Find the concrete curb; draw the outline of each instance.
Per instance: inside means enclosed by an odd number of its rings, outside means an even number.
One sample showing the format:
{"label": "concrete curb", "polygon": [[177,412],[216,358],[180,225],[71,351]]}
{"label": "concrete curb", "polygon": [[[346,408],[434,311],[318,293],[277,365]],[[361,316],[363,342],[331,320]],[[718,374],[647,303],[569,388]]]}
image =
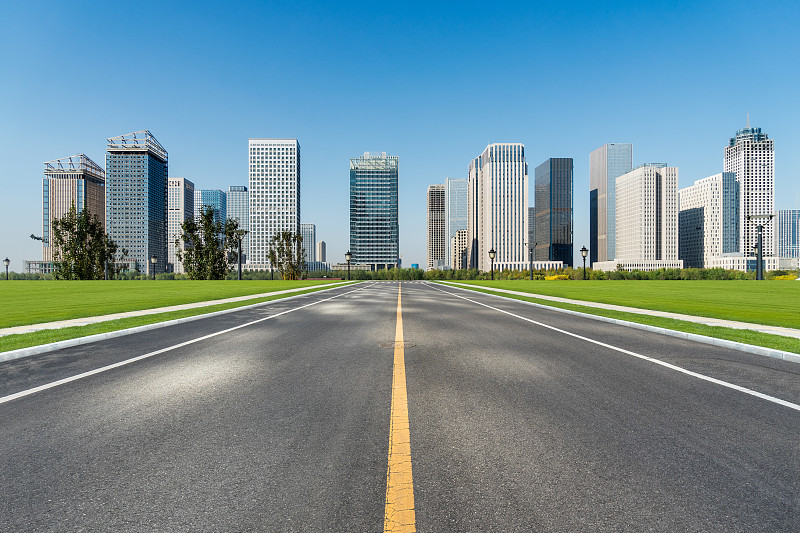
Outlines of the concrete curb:
{"label": "concrete curb", "polygon": [[[324,289],[316,290],[312,287],[308,288],[309,292],[306,292],[292,296],[280,297],[274,300],[239,306],[234,308],[176,319],[125,329],[82,337],[36,346],[9,351],[0,353],[0,362],[9,361],[50,352],[62,349],[96,342],[123,336],[170,326],[230,313],[271,304],[277,302],[300,298],[312,293],[315,294],[341,288],[347,285],[338,284],[334,287],[329,287]],[[355,282],[348,285],[359,284]]]}
{"label": "concrete curb", "polygon": [[[439,282],[451,287],[472,293],[478,293],[508,300],[514,300],[532,306],[609,323],[630,327],[651,332],[731,349],[800,364],[800,354],[773,349],[697,334],[689,333],[617,319],[550,306],[513,298],[500,294],[485,292],[493,289],[480,286],[480,291],[465,288],[461,285],[443,280]],[[535,298],[537,295],[531,293],[530,297]],[[581,305],[579,302],[573,305]]]}

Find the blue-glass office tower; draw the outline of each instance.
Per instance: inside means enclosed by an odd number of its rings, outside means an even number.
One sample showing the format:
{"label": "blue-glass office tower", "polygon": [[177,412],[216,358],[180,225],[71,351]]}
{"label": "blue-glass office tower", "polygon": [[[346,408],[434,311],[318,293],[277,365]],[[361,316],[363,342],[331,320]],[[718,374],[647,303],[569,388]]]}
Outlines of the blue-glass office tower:
{"label": "blue-glass office tower", "polygon": [[213,209],[214,218],[214,222],[223,224],[227,218],[227,197],[225,192],[220,190],[195,190],[194,205],[194,217],[199,218],[202,208],[209,208]]}
{"label": "blue-glass office tower", "polygon": [[458,179],[446,178],[444,186],[445,190],[445,238],[446,264],[448,268],[452,268],[453,262],[453,257],[452,242],[458,230],[466,230],[468,226],[468,179]]}
{"label": "blue-glass office tower", "polygon": [[632,143],[608,143],[591,152],[590,157],[590,246],[589,255],[591,264],[600,261],[610,261],[616,259],[616,202],[615,198],[616,184],[616,178],[632,170]]}
{"label": "blue-glass office tower", "polygon": [[536,261],[563,261],[564,265],[572,267],[573,260],[573,158],[550,158],[535,169],[535,215],[534,256]]}
{"label": "blue-glass office tower", "polygon": [[[229,186],[226,196],[227,214],[227,218],[236,220],[239,224],[239,228],[249,232],[249,194],[247,186]],[[243,262],[245,262],[249,251],[249,233],[242,238],[242,254]]]}
{"label": "blue-glass office tower", "polygon": [[305,253],[305,258],[306,262],[314,262],[318,261],[316,254],[316,228],[315,224],[306,224],[300,223],[300,234],[303,240],[302,242],[302,246]]}
{"label": "blue-glass office tower", "polygon": [[350,248],[353,263],[371,265],[372,269],[389,269],[399,265],[398,183],[398,157],[384,153],[365,153],[362,157],[350,159]]}
{"label": "blue-glass office tower", "polygon": [[[119,248],[128,250],[129,267],[148,273],[165,271],[167,257],[167,200],[168,154],[149,131],[143,130],[108,139],[106,158],[106,227],[109,235]],[[156,256],[156,264],[152,266],[149,259]]]}

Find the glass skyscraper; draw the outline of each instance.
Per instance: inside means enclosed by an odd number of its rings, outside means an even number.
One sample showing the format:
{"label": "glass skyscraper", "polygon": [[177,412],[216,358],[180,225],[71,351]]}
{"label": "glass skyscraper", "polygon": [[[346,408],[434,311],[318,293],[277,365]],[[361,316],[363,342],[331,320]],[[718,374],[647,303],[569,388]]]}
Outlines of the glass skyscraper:
{"label": "glass skyscraper", "polygon": [[800,258],[800,210],[778,210],[776,224],[776,256],[784,258]]}
{"label": "glass skyscraper", "polygon": [[[246,186],[230,186],[226,195],[227,217],[235,220],[239,222],[239,228],[249,232],[249,194]],[[249,233],[242,238],[242,259],[245,263],[249,248]]]}
{"label": "glass skyscraper", "polygon": [[389,156],[385,153],[367,153],[361,157],[350,160],[350,248],[353,263],[371,265],[372,269],[389,269],[399,264],[398,182],[398,156]]}
{"label": "glass skyscraper", "polygon": [[445,211],[446,265],[453,265],[453,260],[452,253],[453,249],[452,242],[455,237],[458,230],[467,229],[468,223],[468,179],[460,179],[446,178],[445,183]]}
{"label": "glass skyscraper", "polygon": [[616,178],[632,170],[632,143],[608,143],[591,152],[590,157],[590,263],[615,260],[616,254],[616,201],[615,196]]}
{"label": "glass skyscraper", "polygon": [[315,224],[300,224],[300,234],[303,240],[302,242],[302,246],[305,252],[305,258],[306,262],[317,262],[316,253],[316,248],[315,244],[316,238],[316,228]]}
{"label": "glass skyscraper", "polygon": [[562,261],[567,266],[573,266],[573,158],[550,158],[535,169],[535,230],[534,241],[536,245],[534,255],[535,261]]}
{"label": "glass skyscraper", "polygon": [[[129,266],[147,273],[164,271],[167,260],[167,200],[168,154],[149,131],[144,130],[108,139],[106,158],[106,231],[120,249],[127,249]],[[156,263],[153,268],[149,259],[156,256]]]}
{"label": "glass skyscraper", "polygon": [[214,222],[224,224],[227,218],[227,203],[226,192],[219,190],[195,190],[194,197],[194,217],[197,219],[200,215],[202,209],[208,207],[213,208]]}

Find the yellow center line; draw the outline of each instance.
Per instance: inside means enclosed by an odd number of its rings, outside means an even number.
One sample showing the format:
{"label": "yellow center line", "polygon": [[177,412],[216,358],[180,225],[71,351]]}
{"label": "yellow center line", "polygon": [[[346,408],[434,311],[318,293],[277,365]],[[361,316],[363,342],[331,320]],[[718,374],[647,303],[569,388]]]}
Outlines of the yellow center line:
{"label": "yellow center line", "polygon": [[397,305],[397,317],[390,424],[390,430],[384,526],[384,532],[415,532],[415,518],[409,424],[404,355],[404,345],[402,321],[401,292],[399,287]]}

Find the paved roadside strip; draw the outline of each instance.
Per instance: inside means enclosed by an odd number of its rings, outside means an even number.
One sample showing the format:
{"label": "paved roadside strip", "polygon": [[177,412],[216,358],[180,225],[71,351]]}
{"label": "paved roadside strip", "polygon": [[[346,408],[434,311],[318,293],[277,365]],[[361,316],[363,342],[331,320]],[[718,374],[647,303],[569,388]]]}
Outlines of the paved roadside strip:
{"label": "paved roadside strip", "polygon": [[[39,328],[43,329],[53,329],[64,327],[88,325],[92,323],[144,315],[166,313],[186,309],[190,309],[267,297],[304,291],[300,294],[252,304],[239,306],[229,309],[207,313],[176,319],[98,334],[75,338],[31,347],[8,351],[0,353],[0,362],[7,361],[113,338],[211,317],[285,301],[305,296],[310,293],[319,293],[341,288],[353,282],[343,282],[330,285],[312,286],[234,298],[174,306],[131,312],[137,314],[120,313],[113,315],[106,315],[99,317],[88,317],[87,320],[93,318],[98,320],[81,324],[74,324],[69,321],[47,323],[42,325],[62,324],[51,328]],[[31,330],[18,333],[29,333],[38,330]]]}
{"label": "paved roadside strip", "polygon": [[[548,296],[532,293],[487,287],[442,280],[438,282],[457,289],[473,292],[491,291],[483,294],[500,298],[507,298],[501,294],[493,294],[494,292],[571,304],[576,305],[680,320],[712,326],[747,330],[789,337],[800,338],[800,330],[739,322],[635,308]],[[587,313],[520,300],[516,300],[529,305],[595,320],[617,324],[671,336],[724,347],[777,359],[800,363],[800,354],[763,347],[692,333],[685,332]]]}

